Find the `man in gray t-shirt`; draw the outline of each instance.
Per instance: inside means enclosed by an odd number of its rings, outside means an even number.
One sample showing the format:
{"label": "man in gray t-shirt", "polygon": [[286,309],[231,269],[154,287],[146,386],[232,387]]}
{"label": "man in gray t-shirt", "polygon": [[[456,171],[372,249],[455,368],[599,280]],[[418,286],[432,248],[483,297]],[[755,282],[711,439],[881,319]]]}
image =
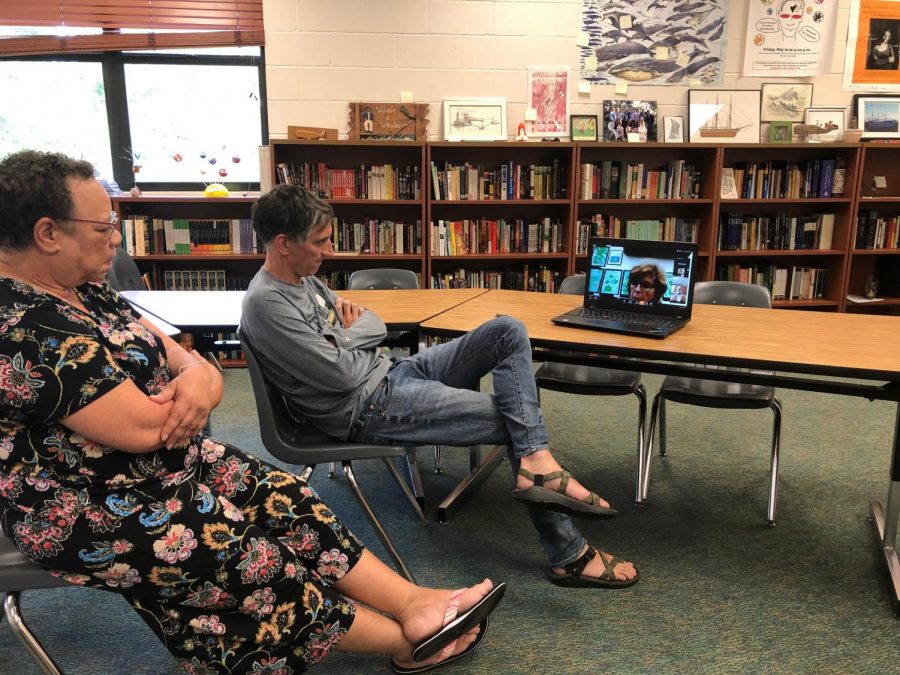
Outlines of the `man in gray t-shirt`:
{"label": "man in gray t-shirt", "polygon": [[[551,583],[572,587],[625,587],[639,579],[635,565],[593,548],[575,527],[571,517],[602,518],[617,514],[605,501],[579,484],[552,456],[533,376],[530,345],[526,330],[518,320],[501,316],[460,337],[393,363],[379,347],[387,332],[384,323],[373,313],[334,294],[314,276],[325,258],[333,255],[331,207],[303,187],[279,185],[262,197],[253,208],[253,224],[260,241],[266,246],[266,262],[253,279],[243,301],[241,333],[256,350],[265,378],[283,393],[291,409],[334,438],[368,443],[469,445],[506,443],[516,482],[513,497],[526,505],[550,564],[546,574]],[[493,395],[476,391],[478,381],[489,372],[493,377]]]}

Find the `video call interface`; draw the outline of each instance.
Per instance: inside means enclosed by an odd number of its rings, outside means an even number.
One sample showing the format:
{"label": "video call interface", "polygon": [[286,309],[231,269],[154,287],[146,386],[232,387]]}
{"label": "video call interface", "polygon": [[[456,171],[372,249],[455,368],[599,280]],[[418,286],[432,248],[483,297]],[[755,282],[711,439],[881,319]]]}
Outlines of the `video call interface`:
{"label": "video call interface", "polygon": [[588,281],[588,299],[598,301],[633,306],[647,306],[654,305],[675,307],[686,305],[690,288],[689,283],[693,254],[690,250],[676,251],[673,258],[665,258],[630,255],[622,245],[595,244],[591,253]]}

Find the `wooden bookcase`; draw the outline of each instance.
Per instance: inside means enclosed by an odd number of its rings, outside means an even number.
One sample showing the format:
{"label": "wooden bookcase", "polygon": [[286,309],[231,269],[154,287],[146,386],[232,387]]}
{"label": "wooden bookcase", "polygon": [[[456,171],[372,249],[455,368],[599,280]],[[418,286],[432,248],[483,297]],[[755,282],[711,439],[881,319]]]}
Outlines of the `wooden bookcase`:
{"label": "wooden bookcase", "polygon": [[568,142],[536,143],[497,142],[483,143],[432,142],[427,145],[426,170],[428,189],[427,213],[429,254],[427,258],[429,287],[492,287],[499,279],[505,288],[552,291],[570,270],[572,240],[571,211],[575,167],[576,145]]}
{"label": "wooden bookcase", "polygon": [[890,231],[890,221],[894,220],[893,229],[900,228],[900,145],[868,143],[862,147],[862,165],[857,186],[856,218],[849,244],[847,274],[845,285],[846,293],[863,296],[866,279],[873,277],[879,280],[878,296],[884,299],[875,302],[859,303],[845,300],[844,311],[900,314],[900,249],[894,245],[897,235],[890,242],[886,232],[876,245],[876,217],[887,221],[884,229]]}

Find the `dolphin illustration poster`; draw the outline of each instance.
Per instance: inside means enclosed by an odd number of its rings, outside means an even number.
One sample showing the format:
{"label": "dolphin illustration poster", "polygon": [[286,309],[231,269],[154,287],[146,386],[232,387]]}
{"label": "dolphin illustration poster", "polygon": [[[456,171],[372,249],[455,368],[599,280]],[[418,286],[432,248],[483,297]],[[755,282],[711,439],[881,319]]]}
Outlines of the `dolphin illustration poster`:
{"label": "dolphin illustration poster", "polygon": [[588,45],[581,47],[581,78],[595,83],[605,84],[623,81],[634,84],[697,86],[719,86],[723,83],[727,1],[722,0],[583,0],[582,31],[588,35]]}
{"label": "dolphin illustration poster", "polygon": [[793,78],[822,75],[831,64],[837,22],[838,0],[749,0],[743,76],[789,77]]}

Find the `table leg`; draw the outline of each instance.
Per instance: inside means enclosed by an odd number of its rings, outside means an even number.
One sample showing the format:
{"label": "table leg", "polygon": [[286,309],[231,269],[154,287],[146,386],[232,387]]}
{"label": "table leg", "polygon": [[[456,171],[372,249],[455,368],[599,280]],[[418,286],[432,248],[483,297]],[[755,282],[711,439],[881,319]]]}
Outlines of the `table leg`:
{"label": "table leg", "polygon": [[490,475],[493,470],[505,459],[506,449],[504,445],[497,445],[476,465],[471,465],[469,473],[447,496],[439,505],[437,510],[439,522],[445,523],[449,521],[451,515],[458,508],[468,495],[475,491]]}
{"label": "table leg", "polygon": [[888,572],[893,588],[892,603],[895,614],[900,615],[900,564],[896,549],[896,544],[898,521],[900,517],[900,404],[898,404],[893,446],[892,463],[886,505],[884,507],[879,500],[872,500],[870,507],[871,516],[879,537]]}

